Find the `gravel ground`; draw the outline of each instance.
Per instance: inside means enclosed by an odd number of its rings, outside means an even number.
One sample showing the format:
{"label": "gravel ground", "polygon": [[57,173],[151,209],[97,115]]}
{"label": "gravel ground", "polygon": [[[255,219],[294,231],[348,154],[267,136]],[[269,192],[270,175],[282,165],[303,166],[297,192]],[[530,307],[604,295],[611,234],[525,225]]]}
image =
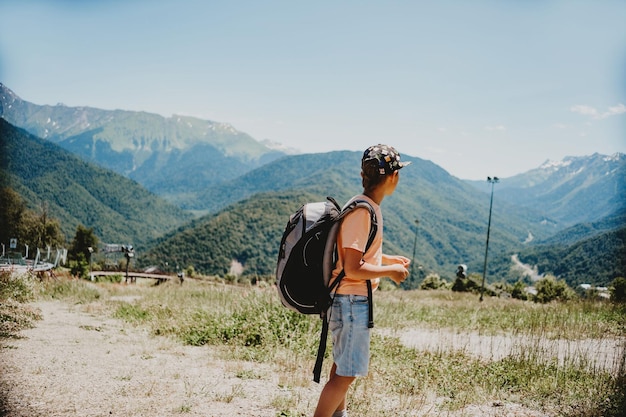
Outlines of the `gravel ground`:
{"label": "gravel ground", "polygon": [[[150,416],[238,416],[279,417],[281,405],[297,399],[298,407],[312,415],[322,384],[309,383],[297,388],[283,388],[279,375],[271,366],[226,360],[218,348],[184,346],[165,337],[155,337],[142,330],[115,319],[84,311],[84,306],[74,306],[58,301],[45,301],[31,304],[42,312],[43,320],[35,323],[36,327],[21,332],[22,338],[0,341],[0,416],[12,417],[61,416],[118,416],[131,417]],[[509,403],[496,403],[470,407],[456,412],[437,412],[435,402],[419,410],[409,411],[404,415],[423,416],[477,417],[482,416],[513,417],[548,417],[542,413]],[[404,335],[403,341],[420,349],[454,348],[455,336],[440,332],[416,331]],[[456,341],[456,348],[468,351],[477,341],[475,334]],[[494,342],[481,341],[490,344],[493,355]],[[419,340],[429,342],[422,346]]]}
{"label": "gravel ground", "polygon": [[0,415],[13,417],[48,416],[167,416],[174,415],[197,416],[276,416],[276,409],[269,404],[279,393],[270,371],[255,363],[254,374],[263,378],[243,379],[236,377],[252,365],[216,359],[217,353],[213,349],[184,346],[162,337],[154,337],[121,321],[81,312],[79,306],[73,307],[56,301],[34,303],[42,312],[43,320],[36,323],[36,327],[22,332],[23,338],[2,343],[0,370]]}

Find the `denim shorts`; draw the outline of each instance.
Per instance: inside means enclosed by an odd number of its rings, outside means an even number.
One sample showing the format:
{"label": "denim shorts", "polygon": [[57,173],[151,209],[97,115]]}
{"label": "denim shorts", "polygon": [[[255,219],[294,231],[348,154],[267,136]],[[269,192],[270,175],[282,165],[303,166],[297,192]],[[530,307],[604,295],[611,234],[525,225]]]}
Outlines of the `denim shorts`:
{"label": "denim shorts", "polygon": [[370,341],[370,330],[368,326],[368,300],[365,296],[336,294],[334,298],[329,317],[329,329],[332,333],[333,347],[333,356],[336,367],[336,373],[341,376],[355,377],[362,376],[367,376],[369,363]]}

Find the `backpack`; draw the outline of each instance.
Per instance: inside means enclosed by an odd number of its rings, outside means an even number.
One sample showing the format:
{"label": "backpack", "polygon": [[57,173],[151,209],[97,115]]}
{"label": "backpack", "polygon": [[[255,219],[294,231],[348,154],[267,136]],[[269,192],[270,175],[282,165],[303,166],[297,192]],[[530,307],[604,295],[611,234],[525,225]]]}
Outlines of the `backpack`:
{"label": "backpack", "polygon": [[[337,259],[336,239],[341,220],[354,209],[361,207],[368,208],[371,218],[371,225],[365,252],[369,249],[378,229],[374,208],[367,201],[356,199],[342,209],[332,197],[327,197],[327,201],[304,204],[290,217],[281,240],[276,271],[276,282],[279,296],[283,305],[291,310],[304,314],[319,314],[323,322],[316,363],[314,370],[314,381],[319,383],[323,358],[325,353],[328,327],[327,311],[332,304],[332,295],[345,275],[343,270],[331,286],[328,285]],[[373,327],[373,314],[371,290],[371,283],[368,279],[369,327]]]}

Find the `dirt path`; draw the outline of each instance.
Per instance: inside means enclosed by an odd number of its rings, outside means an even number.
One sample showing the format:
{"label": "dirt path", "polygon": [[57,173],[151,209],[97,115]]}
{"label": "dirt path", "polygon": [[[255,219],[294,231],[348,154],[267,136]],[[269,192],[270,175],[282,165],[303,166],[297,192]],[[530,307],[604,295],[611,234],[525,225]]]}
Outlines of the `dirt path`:
{"label": "dirt path", "polygon": [[597,370],[612,372],[617,372],[626,346],[626,339],[591,339],[577,340],[534,338],[518,335],[481,335],[476,332],[456,333],[446,329],[435,330],[429,329],[411,329],[400,332],[385,332],[385,334],[399,338],[403,344],[420,350],[441,351],[449,351],[456,350],[480,359],[491,361],[500,360],[508,356],[523,357],[529,353],[542,355],[542,359],[549,363],[555,359],[560,366],[567,364],[586,367],[590,370]]}
{"label": "dirt path", "polygon": [[[183,346],[165,338],[156,338],[114,319],[82,313],[79,306],[71,307],[60,302],[40,302],[33,305],[41,310],[44,319],[36,323],[36,327],[22,332],[24,338],[3,342],[0,356],[0,415],[11,417],[52,416],[167,416],[174,415],[197,416],[276,416],[277,410],[270,404],[281,393],[271,371],[255,364],[254,373],[261,378],[241,379],[235,375],[245,373],[249,364],[218,360],[211,348]],[[311,397],[316,397],[318,390],[309,389]]]}

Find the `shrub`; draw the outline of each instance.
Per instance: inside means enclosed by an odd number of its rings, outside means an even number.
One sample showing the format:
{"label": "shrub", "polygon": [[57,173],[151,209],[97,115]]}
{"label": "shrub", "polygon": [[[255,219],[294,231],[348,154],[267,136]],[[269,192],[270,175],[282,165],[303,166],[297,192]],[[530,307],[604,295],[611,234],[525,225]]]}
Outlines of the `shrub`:
{"label": "shrub", "polygon": [[618,303],[622,303],[626,302],[626,278],[620,277],[616,277],[612,282],[610,288],[611,300]]}
{"label": "shrub", "polygon": [[514,284],[512,289],[511,296],[516,299],[524,300],[528,300],[528,296],[525,290],[526,286],[526,285],[523,281],[519,280]]}
{"label": "shrub", "polygon": [[0,304],[9,300],[13,300],[22,303],[26,302],[32,299],[33,295],[33,292],[31,283],[26,275],[20,276],[12,275],[12,273],[7,271],[2,271],[0,274]]}
{"label": "shrub", "polygon": [[[482,278],[477,274],[471,274],[466,278],[457,278],[451,288],[452,291],[461,292],[467,292],[480,293],[482,289]],[[484,294],[491,296],[495,296],[496,294],[495,290],[489,285],[485,284],[484,290]]]}
{"label": "shrub", "polygon": [[555,300],[562,301],[568,301],[576,298],[576,294],[574,290],[570,288],[564,280],[558,280],[553,276],[548,276],[536,282],[535,286],[537,293],[534,297],[534,302],[547,303]]}
{"label": "shrub", "polygon": [[448,284],[445,279],[441,279],[438,274],[430,274],[420,283],[419,289],[426,290],[434,290],[442,288],[447,288]]}
{"label": "shrub", "polygon": [[70,260],[69,264],[70,270],[71,275],[79,278],[88,279],[90,274],[89,262],[85,258],[84,254],[78,253],[75,260]]}
{"label": "shrub", "polygon": [[185,269],[185,272],[184,272],[187,277],[191,277],[190,278],[195,276],[195,268],[191,265]]}

